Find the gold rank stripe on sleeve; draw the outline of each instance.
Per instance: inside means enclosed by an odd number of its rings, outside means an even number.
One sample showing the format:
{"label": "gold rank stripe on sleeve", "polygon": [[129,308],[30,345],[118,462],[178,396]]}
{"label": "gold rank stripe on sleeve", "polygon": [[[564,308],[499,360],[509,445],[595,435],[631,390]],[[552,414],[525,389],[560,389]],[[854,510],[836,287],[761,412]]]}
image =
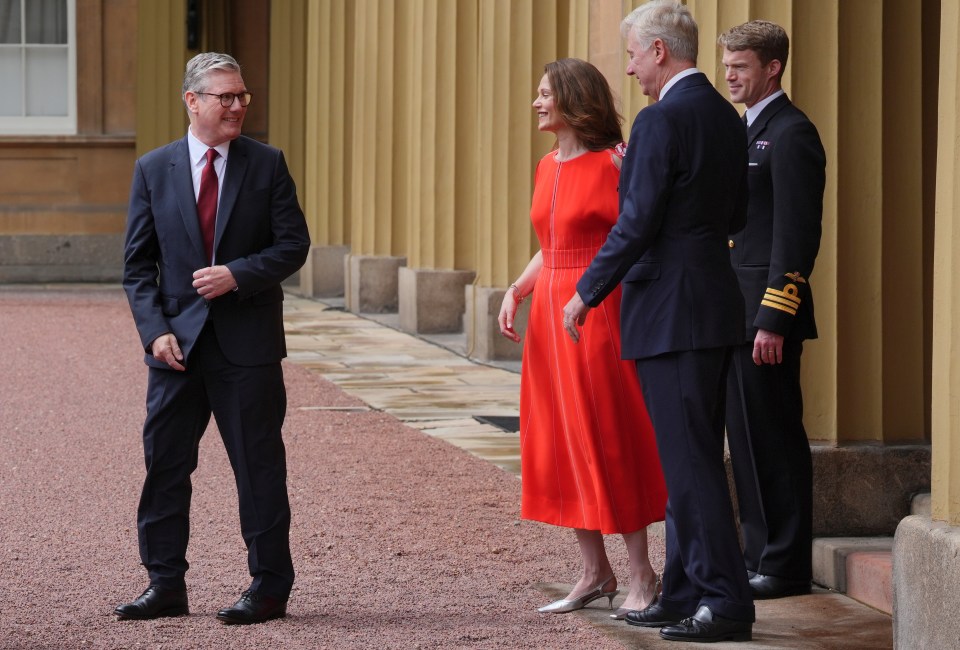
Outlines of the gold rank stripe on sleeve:
{"label": "gold rank stripe on sleeve", "polygon": [[798,295],[798,291],[796,285],[792,284],[787,284],[782,291],[772,288],[767,288],[764,297],[761,302],[761,305],[780,310],[795,316],[801,301]]}

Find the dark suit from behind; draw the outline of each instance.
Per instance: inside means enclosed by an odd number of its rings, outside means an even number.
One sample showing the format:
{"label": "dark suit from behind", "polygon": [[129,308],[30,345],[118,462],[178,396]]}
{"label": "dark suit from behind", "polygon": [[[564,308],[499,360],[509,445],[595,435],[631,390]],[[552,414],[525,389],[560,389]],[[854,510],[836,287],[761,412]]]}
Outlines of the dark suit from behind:
{"label": "dark suit from behind", "polygon": [[[241,524],[254,590],[286,600],[294,578],[289,548],[290,513],[286,489],[285,452],[281,436],[286,404],[280,360],[286,355],[282,316],[283,293],[279,283],[302,266],[309,247],[309,234],[281,151],[242,136],[230,142],[219,203],[214,244],[215,263],[230,268],[238,288],[208,302],[192,285],[194,271],[209,266],[202,244],[186,137],[149,153],[136,162],[130,198],[125,249],[124,287],[137,325],[149,370],[144,446],[147,473],[138,512],[140,551],[152,584],[169,589],[183,589],[189,531],[190,475],[197,466],[198,444],[213,412],[234,470],[239,498]],[[182,349],[186,371],[175,371],[152,357],[150,344],[164,333],[174,333]]]}
{"label": "dark suit from behind", "polygon": [[[727,429],[737,491],[747,570],[792,580],[809,581],[811,577],[812,511],[812,473],[810,447],[802,421],[803,409],[800,381],[800,360],[804,340],[817,338],[810,279],[820,244],[822,203],[825,180],[825,154],[815,125],[782,94],[768,104],[751,124],[747,133],[749,200],[746,227],[731,237],[731,260],[745,298],[746,329],[736,350],[728,385]],[[756,366],[752,360],[753,343],[759,328],[784,336],[782,364]]]}
{"label": "dark suit from behind", "polygon": [[744,128],[736,112],[700,72],[679,80],[658,102],[642,110],[634,121],[621,174],[619,220],[576,288],[585,303],[594,307],[622,280],[622,340],[624,357],[635,359],[649,413],[652,420],[669,493],[666,522],[667,551],[662,600],[669,609],[691,615],[703,604],[722,617],[753,622],[754,610],[738,541],[724,467],[723,430],[726,378],[731,346],[742,340],[743,300],[729,262],[728,233],[742,228],[746,207],[746,156],[743,150]]}

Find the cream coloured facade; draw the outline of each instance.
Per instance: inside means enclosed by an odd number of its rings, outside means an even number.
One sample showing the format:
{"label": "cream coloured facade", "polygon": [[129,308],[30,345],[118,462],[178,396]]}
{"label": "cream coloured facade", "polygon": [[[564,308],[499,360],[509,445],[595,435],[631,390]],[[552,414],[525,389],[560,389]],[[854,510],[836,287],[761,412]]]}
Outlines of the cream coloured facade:
{"label": "cream coloured facade", "polygon": [[[621,102],[626,127],[647,100],[625,74],[619,22],[637,0],[218,0],[204,3],[199,48],[228,50],[238,56],[254,93],[252,134],[284,149],[299,188],[315,247],[300,277],[300,290],[311,296],[342,295],[353,312],[398,311],[403,328],[420,333],[463,330],[477,358],[497,358],[518,352],[497,333],[495,321],[502,295],[538,246],[527,219],[534,164],[553,142],[538,131],[530,105],[545,62],[564,56],[587,58],[604,72]],[[931,567],[918,558],[951,558],[960,535],[960,298],[955,286],[960,258],[958,113],[960,16],[956,2],[929,0],[687,0],[701,28],[699,67],[725,91],[715,37],[731,25],[762,17],[783,25],[792,39],[785,89],[818,127],[828,156],[822,247],[814,276],[820,339],[804,346],[805,421],[815,452],[820,534],[893,534],[899,523],[895,577],[897,634],[929,634],[934,648],[938,628],[922,620]],[[136,155],[184,134],[187,122],[178,94],[184,62],[193,54],[184,38],[187,3],[162,0],[77,0],[78,132],[75,136],[0,136],[0,207],[0,281],[116,279],[119,269],[80,261],[51,278],[50,264],[68,240],[74,251],[120,245],[130,165]],[[67,198],[53,201],[34,180],[38,168],[62,178]],[[930,489],[933,517],[907,517],[912,492]],[[936,593],[953,610],[960,604],[960,587]],[[960,566],[953,558],[936,571],[960,578]]]}

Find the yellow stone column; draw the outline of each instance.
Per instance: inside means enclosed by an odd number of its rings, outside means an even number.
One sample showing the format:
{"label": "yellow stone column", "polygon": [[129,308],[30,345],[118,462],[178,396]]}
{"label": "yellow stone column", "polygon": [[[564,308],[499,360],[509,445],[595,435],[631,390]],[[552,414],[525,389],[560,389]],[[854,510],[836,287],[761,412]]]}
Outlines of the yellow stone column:
{"label": "yellow stone column", "polygon": [[[462,160],[474,155],[472,149],[458,149],[458,131],[471,131],[475,123],[471,118],[477,106],[463,106],[458,97],[458,76],[475,77],[475,68],[458,60],[461,39],[458,14],[475,15],[475,7],[466,2],[454,3],[437,0],[416,0],[398,5],[398,34],[418,34],[417,39],[401,38],[397,41],[396,56],[403,74],[398,90],[398,121],[402,126],[397,141],[407,159],[398,161],[398,170],[403,170],[405,181],[395,185],[394,200],[399,209],[407,210],[407,266],[399,268],[398,307],[401,329],[418,333],[462,332],[465,297],[464,286],[473,280],[475,273],[463,267],[455,244],[458,220],[456,195],[470,179],[458,173]],[[464,215],[467,222],[475,223],[470,215]],[[464,24],[468,31],[476,25]]]}
{"label": "yellow stone column", "polygon": [[304,132],[305,148],[304,154],[305,180],[300,193],[313,244],[301,276],[301,291],[305,296],[334,297],[345,295],[345,256],[349,253],[352,158],[349,136],[353,129],[352,90],[354,75],[352,47],[354,6],[353,0],[310,0],[305,17],[306,32]]}
{"label": "yellow stone column", "polygon": [[270,144],[283,150],[289,168],[298,187],[300,198],[303,204],[303,182],[305,178],[305,149],[317,145],[304,139],[306,100],[306,77],[307,51],[306,47],[307,5],[303,3],[275,2],[270,4],[270,54],[269,95],[276,100],[269,103],[268,128]]}
{"label": "yellow stone column", "polygon": [[933,332],[932,419],[932,518],[960,527],[960,187],[960,132],[957,106],[960,99],[960,82],[957,71],[960,58],[957,35],[960,31],[960,11],[955,3],[944,2],[942,6],[939,93],[939,140],[936,177],[936,239],[934,255]]}
{"label": "yellow stone column", "polygon": [[138,5],[137,45],[136,136],[136,151],[138,156],[181,137],[185,135],[188,123],[187,114],[180,95],[185,64],[191,55],[186,49],[185,31],[186,3],[161,0],[141,0]]}
{"label": "yellow stone column", "polygon": [[406,206],[396,203],[396,188],[406,183],[408,153],[397,143],[404,125],[395,121],[399,104],[397,89],[404,81],[404,71],[396,68],[394,58],[415,35],[397,32],[396,15],[405,16],[410,6],[405,3],[396,4],[391,0],[363,0],[356,3],[346,20],[353,22],[352,56],[354,73],[350,105],[353,123],[346,145],[351,149],[350,218],[351,222],[350,255],[346,263],[346,306],[353,312],[396,312],[398,303],[398,269],[406,264],[407,232]]}
{"label": "yellow stone column", "polygon": [[305,135],[305,211],[314,243],[321,245],[343,245],[349,240],[352,175],[352,149],[348,139],[353,130],[353,92],[354,69],[352,49],[354,0],[311,0],[308,6],[307,25]]}
{"label": "yellow stone column", "polygon": [[854,0],[849,11],[842,4],[836,12],[840,34],[838,54],[841,82],[837,90],[838,112],[838,150],[844,151],[844,159],[831,156],[839,183],[838,213],[844,216],[837,222],[838,264],[841,277],[846,276],[837,293],[838,331],[837,341],[838,404],[837,438],[843,440],[883,440],[883,323],[881,319],[883,304],[883,144],[882,111],[876,111],[883,101],[883,65],[875,65],[882,57],[883,15],[881,11],[864,11],[864,2]]}
{"label": "yellow stone column", "polygon": [[[960,66],[960,8],[956,2],[942,2],[939,47],[938,147],[936,164],[934,261],[933,265],[932,408],[932,485],[930,514],[920,513],[904,518],[897,529],[893,547],[894,647],[938,648],[953,647],[960,632],[960,625],[942,612],[955,612],[960,606],[960,564],[955,560],[960,553],[960,278],[960,190],[960,135],[958,107],[960,84],[957,71]],[[925,35],[930,36],[929,14],[924,11]]]}
{"label": "yellow stone column", "polygon": [[838,247],[838,191],[840,106],[836,98],[840,82],[838,9],[835,0],[814,0],[802,11],[791,12],[793,29],[787,33],[791,40],[790,54],[787,67],[790,83],[786,88],[791,98],[808,116],[817,128],[827,156],[826,181],[823,202],[822,232],[820,249],[811,281],[814,286],[819,339],[804,346],[802,373],[804,396],[804,418],[809,438],[815,440],[836,443],[842,433],[838,431],[838,357],[837,353],[838,307],[838,261],[841,256]]}
{"label": "yellow stone column", "polygon": [[569,12],[560,13],[554,3],[532,3],[526,0],[479,2],[478,114],[473,129],[478,160],[476,250],[477,283],[467,294],[467,318],[468,346],[474,355],[483,358],[507,358],[520,355],[520,348],[500,336],[496,323],[503,292],[522,270],[538,247],[528,219],[535,162],[551,149],[554,139],[550,134],[539,134],[531,105],[546,63],[566,54],[558,48],[569,36]]}
{"label": "yellow stone column", "polygon": [[[931,372],[931,360],[925,351],[924,340],[932,325],[924,319],[924,231],[923,188],[925,174],[935,174],[934,168],[925,169],[923,151],[924,140],[922,124],[922,11],[920,3],[888,0],[883,9],[882,55],[884,78],[884,92],[881,101],[883,121],[880,137],[883,144],[882,211],[883,304],[880,319],[882,323],[883,375],[882,401],[883,441],[889,444],[901,442],[922,443],[927,442],[926,415],[929,409],[929,393],[924,392],[924,380]],[[902,48],[908,43],[912,53],[905,55]]]}

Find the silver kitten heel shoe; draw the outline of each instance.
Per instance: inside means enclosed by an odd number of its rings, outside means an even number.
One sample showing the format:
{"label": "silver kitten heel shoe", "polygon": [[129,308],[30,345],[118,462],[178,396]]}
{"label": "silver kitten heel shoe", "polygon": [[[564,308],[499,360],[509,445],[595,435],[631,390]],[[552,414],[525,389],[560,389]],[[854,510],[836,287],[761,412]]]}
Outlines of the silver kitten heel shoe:
{"label": "silver kitten heel shoe", "polygon": [[604,591],[605,585],[615,578],[610,576],[587,593],[575,599],[561,599],[539,608],[537,612],[544,613],[551,613],[555,614],[571,612],[584,608],[588,604],[593,601],[604,597],[608,598],[608,608],[612,609],[613,600],[615,596],[619,594],[619,590]]}

